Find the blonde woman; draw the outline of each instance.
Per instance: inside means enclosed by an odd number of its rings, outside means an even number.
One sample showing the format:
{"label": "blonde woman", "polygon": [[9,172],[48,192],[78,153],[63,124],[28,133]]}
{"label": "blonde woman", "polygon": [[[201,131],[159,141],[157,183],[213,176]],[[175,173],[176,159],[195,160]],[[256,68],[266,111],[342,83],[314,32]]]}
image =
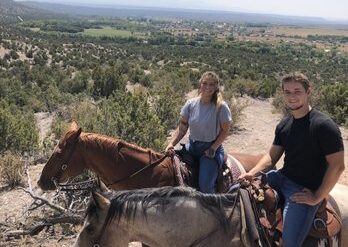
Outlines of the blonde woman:
{"label": "blonde woman", "polygon": [[222,144],[228,135],[232,119],[231,112],[227,104],[223,100],[222,96],[219,90],[219,78],[216,73],[209,71],[201,75],[199,90],[199,96],[188,100],[181,110],[181,116],[179,125],[173,138],[166,148],[166,152],[172,152],[175,146],[185,135],[189,128],[189,143],[185,145],[186,149],[193,157],[199,161],[199,190],[206,193],[215,193],[216,182],[218,175],[223,163],[224,151]]}

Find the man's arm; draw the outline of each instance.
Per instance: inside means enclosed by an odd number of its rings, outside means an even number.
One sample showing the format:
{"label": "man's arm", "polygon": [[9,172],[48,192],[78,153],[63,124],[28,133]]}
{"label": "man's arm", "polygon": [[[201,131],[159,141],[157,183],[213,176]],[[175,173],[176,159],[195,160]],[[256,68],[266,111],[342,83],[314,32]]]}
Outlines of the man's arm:
{"label": "man's arm", "polygon": [[338,181],[339,178],[345,168],[344,161],[344,151],[341,151],[331,154],[325,156],[328,163],[328,167],[325,173],[322,183],[318,189],[314,193],[307,189],[302,192],[294,194],[291,199],[298,203],[303,203],[311,205],[316,205],[329,195],[329,193]]}
{"label": "man's arm", "polygon": [[278,161],[282,155],[285,149],[281,146],[275,145],[273,144],[270,149],[260,160],[256,165],[256,166],[246,173],[241,175],[238,179],[239,181],[243,181],[244,179],[248,180],[252,180],[254,176],[258,175],[259,172],[268,170],[271,168],[273,168]]}

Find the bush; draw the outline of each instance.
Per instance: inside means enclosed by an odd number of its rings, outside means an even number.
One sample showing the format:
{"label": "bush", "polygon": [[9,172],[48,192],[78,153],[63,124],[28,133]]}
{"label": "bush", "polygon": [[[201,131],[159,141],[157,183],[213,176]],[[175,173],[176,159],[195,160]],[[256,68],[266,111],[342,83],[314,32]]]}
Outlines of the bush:
{"label": "bush", "polygon": [[23,185],[24,181],[23,177],[24,171],[24,166],[20,156],[17,154],[7,151],[0,156],[0,177],[1,179],[4,183],[12,188],[16,186]]}
{"label": "bush", "polygon": [[248,102],[247,100],[245,101],[239,98],[240,95],[238,91],[235,87],[226,87],[225,85],[225,90],[223,93],[224,98],[230,109],[232,114],[233,121],[232,125],[234,126],[238,124],[241,120],[242,114],[244,109],[248,106]]}
{"label": "bush", "polygon": [[232,80],[226,83],[225,88],[228,88],[228,90],[232,90],[235,94],[241,97],[242,97],[245,95],[247,95],[253,97],[257,97],[259,94],[259,87],[258,82],[247,79],[235,79],[237,80]]}
{"label": "bush", "polygon": [[171,87],[168,85],[164,85],[166,86],[161,86],[151,91],[153,102],[153,106],[156,113],[158,117],[161,121],[167,131],[174,128],[178,125],[179,116],[180,114],[180,110],[184,103],[185,99]]}
{"label": "bush", "polygon": [[237,98],[235,98],[233,97],[226,101],[231,111],[232,116],[233,120],[232,127],[238,125],[240,122],[242,118],[243,111],[248,105],[249,104],[248,101],[243,101]]}
{"label": "bush", "polygon": [[15,150],[19,152],[28,151],[32,151],[37,149],[39,137],[37,128],[36,129],[34,116],[32,112],[25,112],[20,110],[17,106],[13,105],[9,105],[5,102],[3,100],[0,104],[0,134],[1,138],[0,145],[0,151],[7,150]]}
{"label": "bush", "polygon": [[317,95],[317,99],[315,103],[318,108],[323,111],[328,113],[338,124],[348,124],[348,84],[342,83],[338,83],[333,85],[327,85],[323,86],[318,90],[319,94]]}
{"label": "bush", "polygon": [[148,96],[143,93],[134,94],[118,92],[107,100],[103,101],[100,106],[100,110],[97,115],[97,132],[113,136],[117,136],[126,141],[134,143],[143,147],[149,147],[158,151],[163,150],[166,137],[165,130],[160,120],[150,106]]}
{"label": "bush", "polygon": [[266,79],[268,80],[263,80],[260,85],[259,88],[258,92],[258,96],[260,96],[264,98],[268,98],[272,97],[275,93],[277,88],[278,88],[279,84],[276,80]]}
{"label": "bush", "polygon": [[290,114],[285,104],[283,98],[282,91],[279,87],[275,94],[272,103],[273,107],[277,110],[276,111],[280,112],[284,115]]}
{"label": "bush", "polygon": [[120,138],[128,142],[134,143],[140,146],[152,148],[158,151],[163,150],[166,137],[165,129],[156,114],[151,108],[149,103],[149,97],[144,93],[135,93],[135,94],[119,92],[115,92],[112,96],[96,105],[88,101],[71,106],[68,110],[68,116],[64,118],[57,118],[53,128],[56,136],[60,136],[66,125],[63,120],[69,121],[73,119],[77,121],[84,131],[89,132],[93,132],[103,134]]}

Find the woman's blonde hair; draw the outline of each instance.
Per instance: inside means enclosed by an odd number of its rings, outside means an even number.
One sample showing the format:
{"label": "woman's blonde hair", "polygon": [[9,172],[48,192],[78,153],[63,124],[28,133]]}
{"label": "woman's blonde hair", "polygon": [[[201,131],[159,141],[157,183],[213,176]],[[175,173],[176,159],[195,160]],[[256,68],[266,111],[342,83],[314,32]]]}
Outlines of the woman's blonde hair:
{"label": "woman's blonde hair", "polygon": [[[214,72],[212,71],[208,71],[204,73],[203,73],[199,81],[200,85],[202,83],[204,79],[208,77],[212,79],[216,84],[216,89],[212,97],[211,102],[214,102],[212,103],[216,104],[216,110],[218,111],[223,101],[223,97],[220,91],[219,84],[220,80],[218,75]],[[198,92],[199,94],[201,93],[200,88]]]}

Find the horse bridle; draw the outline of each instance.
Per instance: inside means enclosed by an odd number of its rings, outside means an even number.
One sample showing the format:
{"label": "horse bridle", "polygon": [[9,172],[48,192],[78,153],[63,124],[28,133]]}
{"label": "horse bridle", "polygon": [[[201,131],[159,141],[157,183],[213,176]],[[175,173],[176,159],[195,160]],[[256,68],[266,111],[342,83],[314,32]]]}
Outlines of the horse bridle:
{"label": "horse bridle", "polygon": [[56,175],[51,178],[51,179],[54,183],[57,188],[58,188],[59,184],[58,183],[59,179],[62,175],[65,170],[67,169],[71,159],[76,149],[77,144],[79,141],[80,137],[77,137],[73,143],[69,154],[66,160],[62,162],[61,166],[59,170]]}

